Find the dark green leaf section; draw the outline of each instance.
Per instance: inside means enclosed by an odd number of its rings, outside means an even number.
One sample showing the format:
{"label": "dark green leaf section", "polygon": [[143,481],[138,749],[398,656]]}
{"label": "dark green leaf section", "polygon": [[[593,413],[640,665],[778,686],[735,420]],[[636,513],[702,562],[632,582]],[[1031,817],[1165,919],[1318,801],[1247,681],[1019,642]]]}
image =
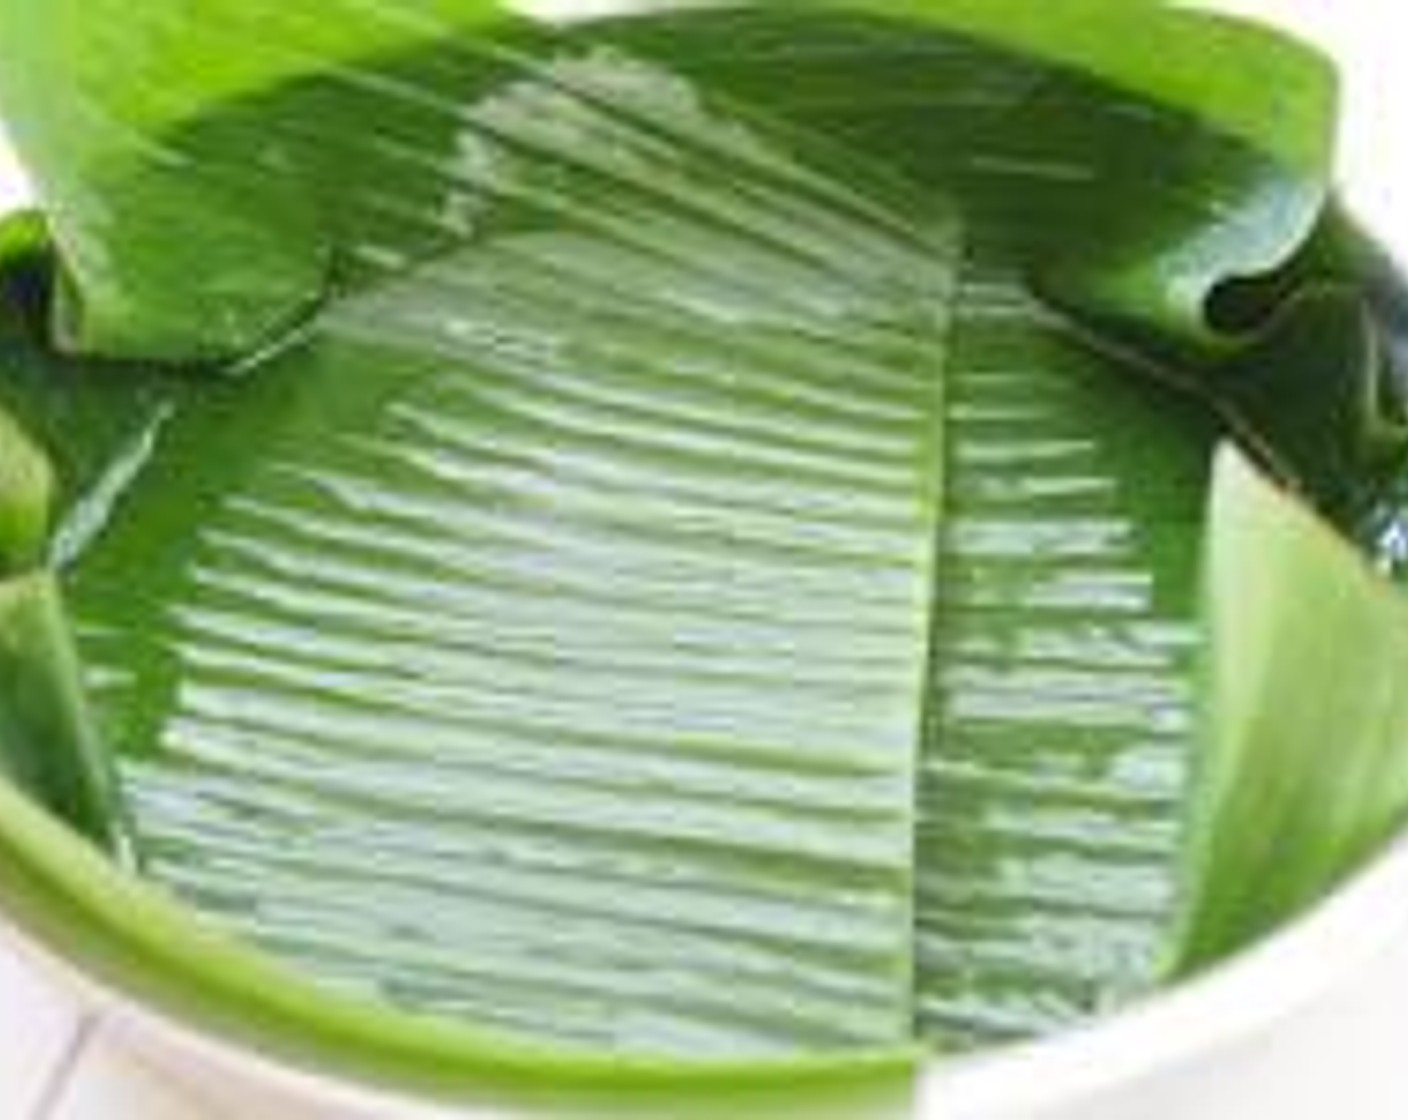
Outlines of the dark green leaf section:
{"label": "dark green leaf section", "polygon": [[[606,51],[560,58],[481,101],[423,104],[459,122],[452,162],[407,145],[400,176],[444,175],[484,231],[474,243],[332,304],[282,353],[178,407],[153,439],[149,460],[69,574],[74,614],[106,734],[120,755],[142,872],[314,975],[391,1005],[591,1047],[702,1058],[900,1044],[910,1035],[913,780],[940,490],[940,390],[959,230],[941,213],[923,219],[838,180],[713,111],[691,86]],[[434,232],[454,214],[410,213]]]}
{"label": "dark green leaf section", "polygon": [[1312,904],[1374,853],[1408,817],[1408,694],[1402,686],[1408,659],[1408,612],[1399,595],[1316,517],[1230,450],[1219,459],[1209,537],[1208,576],[1207,744],[1194,793],[1182,926],[1174,954],[1177,972],[1196,971],[1247,945]]}
{"label": "dark green leaf section", "polygon": [[1317,505],[1323,513],[1377,552],[1388,529],[1386,506],[1408,459],[1402,394],[1379,326],[1362,292],[1348,286],[1319,283],[1301,289],[1274,313],[1262,336],[1216,374],[1220,400],[1269,467]]}
{"label": "dark green leaf section", "polygon": [[1222,381],[1246,418],[1265,433],[1263,443],[1276,449],[1276,475],[1287,480],[1401,582],[1408,567],[1408,438],[1408,288],[1394,263],[1336,204],[1326,211],[1312,239],[1293,262],[1260,283],[1233,286],[1232,293],[1259,301],[1272,322],[1258,346],[1228,370]]}
{"label": "dark green leaf section", "polygon": [[139,473],[159,428],[181,397],[186,379],[148,367],[55,355],[37,328],[54,282],[52,252],[44,225],[34,214],[19,214],[0,222],[0,554],[9,551],[9,571],[22,574],[44,566],[63,566],[110,519],[125,487]]}
{"label": "dark green leaf section", "polygon": [[[41,562],[48,544],[55,486],[54,472],[46,447],[38,443],[17,417],[0,404],[0,579],[25,570]],[[11,262],[18,237],[11,222],[8,227],[0,226],[0,269],[6,269]],[[11,343],[11,333],[19,324],[10,320],[8,300],[0,300],[0,341]],[[0,345],[0,354],[5,354],[11,347]]]}

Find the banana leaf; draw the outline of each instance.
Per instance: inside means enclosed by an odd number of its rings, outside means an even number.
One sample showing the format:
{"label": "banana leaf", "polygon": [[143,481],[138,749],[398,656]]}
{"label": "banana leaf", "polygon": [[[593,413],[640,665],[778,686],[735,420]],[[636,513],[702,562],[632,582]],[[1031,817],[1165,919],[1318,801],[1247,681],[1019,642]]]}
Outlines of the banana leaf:
{"label": "banana leaf", "polygon": [[1177,975],[1203,970],[1302,912],[1383,848],[1408,816],[1408,698],[1400,684],[1408,656],[1408,605],[1372,568],[1308,510],[1282,492],[1234,451],[1221,457],[1213,495],[1207,576],[1208,655],[1205,718],[1215,735],[1197,770],[1179,923],[1171,965]]}
{"label": "banana leaf", "polygon": [[[1241,769],[1275,768],[1276,726],[1236,726],[1242,658],[1268,658],[1287,593],[1261,602],[1264,619],[1222,589],[1254,559],[1241,506],[1334,525],[1390,564],[1406,445],[1390,283],[1338,218],[1329,191],[1333,79],[1314,52],[1250,25],[1128,0],[745,4],[550,26],[471,0],[0,2],[12,49],[0,104],[45,202],[0,236],[0,752],[20,794],[0,788],[0,898],[13,916],[90,969],[207,1026],[282,1055],[456,1098],[610,1114],[819,1115],[903,1110],[920,1040],[948,1051],[1037,1035],[1119,1003],[1160,981],[1171,929],[1199,960],[1243,944],[1324,891],[1398,822],[1392,798],[1321,861],[1327,843],[1311,812],[1289,816],[1308,853],[1275,905],[1202,902],[1259,867]],[[1390,766],[1396,743],[1346,700],[1346,748]],[[1323,544],[1329,580],[1355,569],[1335,529],[1282,534],[1286,565],[1300,573],[1298,534]],[[1219,442],[1234,439],[1258,459],[1210,478]],[[1205,546],[1213,593],[1198,596]]]}

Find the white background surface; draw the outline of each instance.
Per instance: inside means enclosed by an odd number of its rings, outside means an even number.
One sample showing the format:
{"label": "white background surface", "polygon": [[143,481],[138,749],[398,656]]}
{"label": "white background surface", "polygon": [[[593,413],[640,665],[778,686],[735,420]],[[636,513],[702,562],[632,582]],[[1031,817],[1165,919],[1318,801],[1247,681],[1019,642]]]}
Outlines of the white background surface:
{"label": "white background surface", "polygon": [[[266,1120],[231,1102],[194,1107],[186,1091],[174,1088],[103,1041],[104,1033],[91,1031],[74,998],[54,987],[0,944],[0,1120],[209,1120],[213,1117]],[[1270,18],[1300,30],[1338,55],[1345,74],[1345,122],[1341,163],[1342,175],[1355,208],[1382,237],[1408,259],[1408,5],[1401,0],[1223,0],[1215,6]],[[8,209],[26,199],[25,183],[0,141],[0,210]],[[1191,1115],[1186,1120],[1270,1120],[1277,1112],[1243,1104],[1227,1116]],[[1353,1089],[1346,1096],[1337,1084],[1330,1099],[1348,1105],[1337,1113],[1342,1120],[1355,1118]],[[594,0],[537,0],[534,8],[583,8]],[[1347,1038],[1371,1028],[1367,1022],[1340,1024]],[[1144,1120],[1126,1107],[1120,1120]],[[1408,1050],[1404,1050],[1405,1087],[1408,1083]],[[1401,1114],[1408,1118],[1408,1094]]]}

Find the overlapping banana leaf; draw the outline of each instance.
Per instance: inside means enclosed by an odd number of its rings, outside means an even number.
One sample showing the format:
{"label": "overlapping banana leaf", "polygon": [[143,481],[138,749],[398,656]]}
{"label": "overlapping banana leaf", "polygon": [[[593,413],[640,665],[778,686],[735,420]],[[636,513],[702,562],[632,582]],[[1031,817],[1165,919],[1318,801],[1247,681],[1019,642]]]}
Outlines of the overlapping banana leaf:
{"label": "overlapping banana leaf", "polygon": [[[275,1051],[460,1095],[741,1115],[898,1105],[919,1037],[949,1050],[1044,1033],[1148,989],[1175,926],[1189,966],[1245,943],[1320,894],[1400,821],[1398,722],[1375,717],[1397,665],[1397,594],[1297,504],[1313,504],[1377,557],[1394,559],[1404,442],[1393,283],[1327,203],[1332,80],[1313,53],[1244,25],[1127,0],[752,4],[546,28],[472,0],[5,2],[0,101],[44,199],[44,219],[12,220],[3,243],[0,463],[0,753],[22,796],[0,788],[0,896],[15,917],[125,986]],[[1294,617],[1309,586],[1344,587],[1343,640],[1379,650],[1373,679],[1283,725],[1273,698],[1307,672]],[[1329,733],[1348,762],[1328,824],[1315,811]],[[1209,474],[1214,445],[1231,437],[1259,461]],[[37,804],[78,827],[109,854],[78,848]],[[1296,857],[1265,865],[1278,821]],[[1197,595],[1204,538],[1211,542],[1209,604]]]}
{"label": "overlapping banana leaf", "polygon": [[1218,738],[1200,765],[1186,867],[1188,900],[1175,944],[1179,971],[1195,971],[1218,961],[1317,901],[1326,888],[1375,855],[1402,825],[1408,796],[1404,754],[1408,736],[1408,699],[1401,685],[1408,635],[1408,610],[1400,597],[1387,592],[1381,577],[1304,509],[1287,500],[1239,456],[1229,451],[1221,460],[1213,499],[1208,566],[1208,722]]}

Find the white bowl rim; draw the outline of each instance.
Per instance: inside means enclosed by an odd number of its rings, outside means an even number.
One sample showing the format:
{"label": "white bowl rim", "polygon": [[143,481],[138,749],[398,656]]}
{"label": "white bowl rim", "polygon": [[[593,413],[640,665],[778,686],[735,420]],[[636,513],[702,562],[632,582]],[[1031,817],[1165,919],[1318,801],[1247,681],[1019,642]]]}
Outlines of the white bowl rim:
{"label": "white bowl rim", "polygon": [[[1408,840],[1405,836],[1316,908],[1225,964],[1092,1023],[1042,1039],[970,1057],[935,1058],[919,1076],[917,1116],[926,1120],[1033,1115],[1044,1109],[1069,1109],[1111,1090],[1127,1090],[1154,1075],[1175,1071],[1270,1033],[1367,974],[1408,935]],[[91,979],[28,936],[6,927],[0,933],[23,956],[59,979],[93,1015],[147,1055],[175,1057],[174,1073],[187,1063],[219,1072],[234,1085],[342,1114],[403,1120],[445,1120],[449,1117],[488,1119],[502,1114],[464,1101],[456,1106],[408,1097],[368,1084],[310,1070],[248,1048],[136,1000],[114,986]]]}

